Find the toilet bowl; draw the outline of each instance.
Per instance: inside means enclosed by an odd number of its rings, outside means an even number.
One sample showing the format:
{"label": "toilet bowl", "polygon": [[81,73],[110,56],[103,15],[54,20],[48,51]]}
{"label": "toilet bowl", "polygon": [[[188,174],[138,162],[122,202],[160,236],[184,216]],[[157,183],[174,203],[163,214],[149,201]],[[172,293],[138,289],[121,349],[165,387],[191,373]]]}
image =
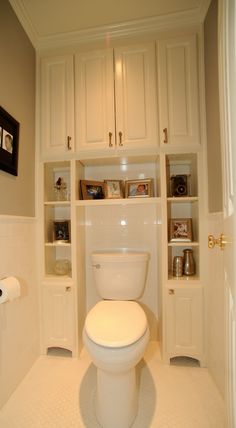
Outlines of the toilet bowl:
{"label": "toilet bowl", "polygon": [[[133,253],[131,257],[131,265],[127,265],[127,256],[109,253],[108,256],[99,254],[98,259],[93,257],[94,268],[99,270],[98,280],[100,287],[100,295],[112,296],[112,300],[102,300],[95,305],[87,315],[83,331],[83,338],[84,344],[94,364],[97,368],[97,382],[95,407],[97,419],[103,428],[130,428],[137,414],[138,392],[136,381],[135,367],[143,356],[149,340],[149,329],[145,313],[140,305],[135,301],[126,299],[127,296],[140,296],[140,285],[146,277],[145,271],[148,259],[147,253],[142,253],[142,257]],[[137,276],[137,272],[131,273],[136,262],[140,271],[140,264],[145,261],[141,268],[142,274]],[[132,285],[132,277],[136,279]],[[118,294],[120,299],[114,299]],[[129,287],[125,287],[128,280]],[[117,270],[116,261],[119,266]]]}

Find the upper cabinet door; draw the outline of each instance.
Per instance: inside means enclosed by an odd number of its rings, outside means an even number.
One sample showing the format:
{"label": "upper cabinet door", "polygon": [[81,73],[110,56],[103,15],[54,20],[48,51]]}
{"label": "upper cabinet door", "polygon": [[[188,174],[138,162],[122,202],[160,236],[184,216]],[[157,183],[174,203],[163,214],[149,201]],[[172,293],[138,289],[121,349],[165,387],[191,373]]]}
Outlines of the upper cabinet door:
{"label": "upper cabinet door", "polygon": [[41,134],[42,154],[46,156],[51,156],[63,154],[74,151],[74,81],[73,58],[72,54],[49,58],[43,58],[41,64]]}
{"label": "upper cabinet door", "polygon": [[76,137],[78,150],[98,150],[105,149],[111,152],[115,147],[115,130],[114,107],[114,89],[113,66],[113,49],[107,49],[76,54],[75,72],[76,80]]}
{"label": "upper cabinet door", "polygon": [[121,150],[141,148],[144,150],[147,148],[155,148],[157,145],[157,114],[156,91],[155,56],[155,45],[149,42],[148,44],[128,46],[115,49],[115,87],[116,109],[116,134],[117,148]]}
{"label": "upper cabinet door", "polygon": [[158,82],[159,104],[160,130],[160,138],[161,144],[180,146],[200,145],[199,114],[199,103],[198,74],[196,36],[190,35],[158,42]]}
{"label": "upper cabinet door", "polygon": [[120,150],[125,150],[141,148],[143,149],[156,147],[157,141],[157,128],[155,62],[155,48],[153,44],[135,46],[114,49],[106,49],[93,52],[80,53],[76,55],[76,137],[78,150],[93,150],[93,155],[96,156],[96,150],[105,149],[107,154],[113,154]]}

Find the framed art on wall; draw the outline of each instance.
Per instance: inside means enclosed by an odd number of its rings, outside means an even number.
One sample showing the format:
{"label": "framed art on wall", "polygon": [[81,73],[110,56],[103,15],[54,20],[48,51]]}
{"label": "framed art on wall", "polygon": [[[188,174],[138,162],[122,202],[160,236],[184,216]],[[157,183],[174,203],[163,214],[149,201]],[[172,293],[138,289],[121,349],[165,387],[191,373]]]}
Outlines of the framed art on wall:
{"label": "framed art on wall", "polygon": [[19,123],[7,112],[0,106],[0,169],[13,175],[18,176],[18,156],[19,134]]}

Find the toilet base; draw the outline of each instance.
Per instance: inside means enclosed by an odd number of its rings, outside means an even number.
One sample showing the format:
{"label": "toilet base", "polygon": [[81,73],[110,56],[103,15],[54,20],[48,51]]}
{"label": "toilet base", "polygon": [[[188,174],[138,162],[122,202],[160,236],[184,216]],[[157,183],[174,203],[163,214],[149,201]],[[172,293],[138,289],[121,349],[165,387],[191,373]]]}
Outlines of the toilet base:
{"label": "toilet base", "polygon": [[138,397],[135,368],[133,368],[123,373],[117,373],[107,372],[97,368],[97,380],[96,403],[96,414],[98,421],[103,428],[130,428],[137,414],[138,406]]}

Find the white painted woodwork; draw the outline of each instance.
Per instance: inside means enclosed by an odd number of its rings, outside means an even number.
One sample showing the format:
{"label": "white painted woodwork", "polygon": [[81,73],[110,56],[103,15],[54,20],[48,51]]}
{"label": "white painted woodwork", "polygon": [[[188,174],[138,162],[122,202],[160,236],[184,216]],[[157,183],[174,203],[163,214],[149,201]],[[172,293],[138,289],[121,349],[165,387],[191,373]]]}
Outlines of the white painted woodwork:
{"label": "white painted woodwork", "polygon": [[[73,54],[57,58],[47,58],[42,60],[42,105],[46,106],[42,116],[43,130],[46,125],[43,155],[49,161],[45,163],[43,224],[45,228],[44,257],[45,269],[42,273],[43,288],[44,348],[51,346],[61,346],[69,349],[73,346],[73,337],[82,344],[81,337],[84,313],[88,307],[88,292],[85,299],[85,288],[90,286],[90,279],[85,274],[85,266],[90,262],[82,256],[103,245],[99,234],[102,229],[100,222],[104,222],[104,238],[112,218],[112,240],[107,246],[114,245],[116,237],[121,247],[127,233],[128,238],[125,246],[133,245],[142,246],[144,241],[140,231],[141,219],[136,230],[135,221],[125,222],[121,234],[120,227],[126,210],[132,212],[135,208],[146,213],[156,209],[161,215],[150,225],[159,257],[158,270],[163,272],[153,281],[165,290],[174,288],[174,296],[164,292],[163,307],[155,316],[163,326],[163,357],[168,359],[176,355],[188,355],[203,361],[203,280],[200,266],[202,257],[200,216],[202,212],[202,196],[199,178],[202,168],[199,153],[199,123],[196,37],[188,35],[158,42],[158,64],[159,106],[161,127],[167,127],[171,151],[168,155],[163,144],[157,145],[157,118],[155,45],[150,43],[87,51],[82,50],[75,54],[75,115],[69,117],[75,119],[76,145],[70,161],[66,155],[68,151],[63,142],[56,144],[63,133],[67,134],[68,114],[73,104],[74,91],[67,110],[66,87],[73,88]],[[112,179],[128,180],[145,177],[154,177],[154,197],[145,199],[89,200],[80,200],[79,183],[81,179],[99,180]],[[168,243],[168,222],[172,217],[193,219],[193,229],[194,243]],[[182,255],[183,248],[193,247],[197,274],[190,278],[182,277],[181,284],[171,274],[174,255]],[[66,246],[56,246],[51,240],[51,222],[57,218],[71,219],[72,241]],[[169,183],[171,174],[189,174],[191,178],[191,192],[189,196],[181,198],[170,197]],[[65,291],[66,283],[70,281],[70,276],[62,279],[54,274],[54,263],[61,258],[68,258],[72,265],[71,279],[78,286],[71,292]],[[53,186],[58,175],[65,175],[65,181],[70,183],[71,199],[61,203],[54,200]],[[91,235],[93,240],[90,244],[88,238],[91,225],[88,213],[92,213],[98,224]],[[54,130],[56,121],[61,124],[61,132]],[[161,246],[159,229],[161,228],[163,251],[158,250]],[[150,169],[149,162],[154,162],[156,172]],[[57,134],[56,139],[51,138],[52,133]],[[143,214],[144,223],[148,214]],[[132,230],[137,240],[131,237]],[[67,79],[70,74],[71,87]],[[163,123],[163,118],[167,118],[168,122]],[[54,110],[54,104],[59,108]],[[50,162],[52,154],[54,159]]]}
{"label": "white painted woodwork", "polygon": [[150,147],[157,148],[157,116],[156,95],[155,72],[155,55],[154,44],[150,44],[138,45],[115,49],[115,87],[116,109],[116,139],[119,150],[124,150],[132,148],[141,148],[144,150]]}
{"label": "white painted woodwork", "polygon": [[60,154],[64,154],[68,152],[73,152],[74,148],[74,82],[73,59],[73,55],[66,55],[55,57],[43,58],[41,64],[41,147],[43,156],[51,156]]}
{"label": "white painted woodwork", "polygon": [[[159,110],[160,136],[160,140],[161,144],[177,146],[191,146],[200,144],[199,115],[199,96],[198,79],[197,44],[196,35],[191,35],[158,41],[158,88]],[[165,128],[167,131],[167,141],[165,144]]]}
{"label": "white painted woodwork", "polygon": [[82,53],[77,54],[75,64],[76,88],[76,137],[78,145],[78,150],[89,149],[109,149],[109,133],[111,133],[111,148],[115,146],[115,129],[114,106],[114,90],[113,67],[113,49],[102,50]]}
{"label": "white painted woodwork", "polygon": [[203,329],[203,316],[202,293],[202,287],[194,287],[191,285],[179,288],[177,287],[174,288],[168,287],[166,293],[166,340],[167,351],[169,358],[176,356],[187,356],[201,359],[202,353]]}
{"label": "white painted woodwork", "polygon": [[[133,45],[122,48],[115,48],[114,52],[110,49],[86,53],[76,54],[76,135],[78,152],[82,150],[93,150],[105,149],[111,153],[116,149],[121,150],[156,147],[157,143],[156,120],[155,59],[154,43],[149,43],[144,45]],[[113,64],[113,54],[114,56],[114,67]]]}
{"label": "white painted woodwork", "polygon": [[46,349],[50,347],[61,347],[69,350],[74,351],[75,337],[75,330],[74,297],[73,289],[70,283],[60,283],[56,282],[43,284],[43,300],[42,304],[43,308],[44,342],[43,346]]}

